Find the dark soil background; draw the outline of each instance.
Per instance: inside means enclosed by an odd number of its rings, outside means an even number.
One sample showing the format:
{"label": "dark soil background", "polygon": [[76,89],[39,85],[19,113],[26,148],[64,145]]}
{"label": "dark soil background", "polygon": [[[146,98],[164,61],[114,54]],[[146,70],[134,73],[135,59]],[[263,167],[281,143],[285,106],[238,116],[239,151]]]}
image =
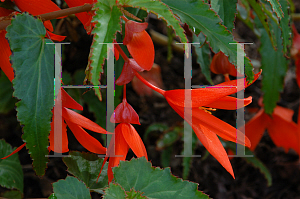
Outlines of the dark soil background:
{"label": "dark soil background", "polygon": [[[244,199],[248,198],[267,199],[281,198],[285,199],[300,198],[300,169],[299,158],[295,151],[290,150],[287,154],[282,148],[276,148],[266,131],[264,136],[254,152],[256,157],[262,161],[272,174],[272,186],[267,186],[267,181],[257,168],[247,162],[242,158],[232,158],[231,163],[236,177],[235,181],[228,172],[210,154],[205,158],[206,150],[198,141],[195,153],[203,157],[192,159],[191,168],[188,180],[199,183],[199,189],[213,198],[222,199]],[[172,127],[183,125],[183,120],[167,103],[165,99],[157,95],[149,97],[140,97],[132,88],[130,83],[127,88],[127,99],[140,116],[141,125],[136,127],[137,131],[143,136],[148,126],[154,123],[162,123]],[[87,35],[79,21],[74,17],[69,17],[59,24],[56,29],[56,33],[68,36],[67,40],[71,42],[69,46],[65,47],[63,69],[71,74],[79,69],[84,70],[87,64],[92,37]],[[46,171],[46,175],[41,178],[37,177],[32,168],[30,157],[25,149],[18,152],[23,169],[24,175],[24,198],[46,198],[52,193],[51,183],[64,178],[68,175],[65,164],[58,158],[51,158]],[[161,46],[154,42],[156,55],[155,62],[160,66],[163,83],[166,90],[184,88],[183,54],[173,51],[173,58],[168,63],[167,58],[168,46]],[[0,138],[3,138],[15,148],[23,143],[21,138],[22,130],[16,118],[16,111],[12,110],[6,114],[0,114]],[[299,104],[299,89],[296,83],[294,73],[294,65],[291,61],[289,71],[285,81],[285,88],[280,100],[279,105],[293,109],[295,113],[295,122]],[[252,59],[260,60],[258,50],[259,44],[254,34],[241,22],[237,20],[234,35],[237,41],[253,42],[253,45],[246,46],[246,54]],[[156,141],[161,137],[162,133],[150,134],[147,140],[144,140],[150,160],[154,166],[161,166],[161,151],[156,149]],[[260,79],[245,90],[245,97],[252,96],[254,101],[245,109],[245,119],[249,120],[255,114],[248,108],[259,108],[257,101],[262,96]],[[182,177],[182,158],[175,158],[175,155],[182,153],[183,142],[178,140],[171,155],[171,171],[175,176]],[[193,57],[192,85],[205,85],[209,84],[202,73],[200,68],[196,61],[196,57]],[[234,126],[236,121],[236,112],[217,110],[214,115]],[[166,35],[167,29],[164,23],[150,16],[149,21],[149,28]],[[70,131],[69,131],[70,146],[71,150],[83,150]],[[215,84],[223,81],[223,76],[211,74]],[[85,110],[82,114],[95,121],[94,115]],[[295,1],[296,12],[300,12],[300,3]],[[295,25],[300,32],[300,23]],[[132,158],[132,153],[128,153],[128,159]],[[93,198],[99,198],[98,194],[93,194]],[[5,190],[1,188],[0,192]]]}

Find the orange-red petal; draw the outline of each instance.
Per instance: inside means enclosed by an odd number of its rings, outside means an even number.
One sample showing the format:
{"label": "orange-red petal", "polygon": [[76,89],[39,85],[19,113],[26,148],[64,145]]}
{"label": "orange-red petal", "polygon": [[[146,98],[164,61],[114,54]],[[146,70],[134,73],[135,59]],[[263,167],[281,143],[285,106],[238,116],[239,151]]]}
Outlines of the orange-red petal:
{"label": "orange-red petal", "polygon": [[61,93],[62,91],[61,95],[62,103],[62,107],[70,108],[72,109],[81,110],[82,112],[83,108],[83,107],[72,98],[62,87],[61,89]]}
{"label": "orange-red petal", "polygon": [[1,45],[0,52],[0,67],[11,82],[14,78],[14,72],[12,66],[11,68],[10,57],[11,53],[12,55],[9,44],[5,37],[6,31],[4,30],[0,30],[0,47]]}
{"label": "orange-red petal", "polygon": [[47,31],[46,36],[50,39],[55,41],[59,41],[59,42],[64,40],[66,37],[67,36],[63,36],[52,33],[51,32],[47,30],[46,33]]}
{"label": "orange-red petal", "polygon": [[216,158],[219,163],[235,178],[234,175],[232,167],[226,152],[223,146],[218,138],[216,134],[206,127],[200,124],[193,124],[194,130],[198,138],[211,155]]}
{"label": "orange-red petal", "polygon": [[297,126],[294,122],[289,120],[288,118],[286,119],[276,114],[272,114],[272,124],[267,127],[269,135],[273,141],[276,146],[284,148],[286,153],[290,148],[294,149],[299,155],[299,146],[297,132]]}
{"label": "orange-red petal", "polygon": [[21,11],[24,12],[26,11],[33,15],[40,15],[46,13],[48,13],[59,10],[61,9],[54,3],[50,0],[14,0],[14,2]]}
{"label": "orange-red petal", "polygon": [[67,108],[62,108],[62,115],[64,119],[67,123],[68,125],[68,122],[71,122],[82,127],[98,133],[107,134],[107,131],[101,127],[97,124],[93,122],[87,118]]}
{"label": "orange-red petal", "polygon": [[105,154],[106,152],[106,148],[102,146],[100,142],[96,139],[87,133],[83,128],[76,124],[72,122],[68,121],[66,121],[68,125],[75,137],[81,145],[89,151],[93,153],[100,154]]}
{"label": "orange-red petal", "polygon": [[[69,151],[68,144],[67,130],[66,127],[67,126],[63,120],[62,121],[62,137],[60,139],[56,136],[58,136],[57,134],[54,138],[54,118],[51,123],[51,130],[49,136],[49,140],[50,144],[48,148],[48,149],[57,153],[64,153]],[[54,148],[54,143],[57,143],[58,148]]]}
{"label": "orange-red petal", "polygon": [[128,50],[131,55],[137,63],[139,66],[148,71],[152,68],[154,62],[154,58],[155,54],[154,47],[152,40],[148,33],[145,31],[144,31],[137,33],[133,33],[132,39],[127,45]]}
{"label": "orange-red petal", "polygon": [[126,123],[122,123],[117,126],[122,129],[119,130],[122,132],[124,138],[129,146],[138,158],[143,156],[147,159],[148,159],[147,154],[147,152],[143,142],[139,135],[135,129],[131,124]]}
{"label": "orange-red petal", "polygon": [[265,113],[264,114],[264,109],[261,109],[251,120],[246,123],[245,128],[245,135],[250,139],[251,145],[250,150],[254,151],[257,145],[261,139],[264,133],[264,132],[269,125],[271,121],[270,117]]}
{"label": "orange-red petal", "polygon": [[251,96],[247,98],[243,99],[239,99],[232,97],[228,96],[223,97],[205,106],[218,109],[233,110],[235,110],[243,107],[246,106],[252,102],[252,98]]}

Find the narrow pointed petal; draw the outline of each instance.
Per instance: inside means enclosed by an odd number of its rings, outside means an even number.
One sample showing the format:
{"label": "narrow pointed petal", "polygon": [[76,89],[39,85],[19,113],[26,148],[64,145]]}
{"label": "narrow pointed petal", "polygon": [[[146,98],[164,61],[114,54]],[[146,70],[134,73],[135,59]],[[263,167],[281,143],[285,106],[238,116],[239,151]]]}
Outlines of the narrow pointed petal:
{"label": "narrow pointed petal", "polygon": [[[49,136],[49,140],[50,144],[48,148],[48,150],[55,151],[53,152],[60,153],[64,153],[69,151],[68,144],[67,130],[66,128],[67,126],[63,120],[62,121],[62,135],[61,139],[58,139],[56,135],[56,137],[54,137],[54,133],[53,129],[55,129],[54,126],[54,118],[51,123],[51,130]],[[57,143],[57,146],[60,148],[54,148],[54,143]]]}
{"label": "narrow pointed petal", "polygon": [[66,37],[67,36],[63,36],[52,33],[49,31],[47,31],[46,36],[50,39],[55,41],[59,41],[59,42],[64,40]]}
{"label": "narrow pointed petal", "polygon": [[[243,133],[227,123],[208,113],[200,109],[198,109],[194,108],[192,113],[193,115],[193,122],[198,122],[204,126],[205,126],[218,135],[224,139],[233,142],[249,147],[251,146],[251,142],[250,141]],[[245,138],[245,140],[242,139]]]}
{"label": "narrow pointed petal", "polygon": [[[92,27],[91,21],[92,19],[92,12],[82,12],[84,13],[79,13],[75,14],[78,19],[80,20],[89,35],[91,33]],[[65,0],[69,7],[74,7],[84,5],[86,3],[87,3],[91,4],[97,2],[94,0]]]}
{"label": "narrow pointed petal", "polygon": [[280,116],[273,114],[272,124],[267,127],[269,135],[276,146],[284,148],[286,153],[290,150],[288,149],[294,149],[299,155],[299,146],[297,132],[297,125],[293,122],[285,119]]}
{"label": "narrow pointed petal", "polygon": [[223,146],[218,138],[215,133],[214,133],[209,129],[202,125],[198,124],[193,124],[193,128],[198,138],[211,155],[216,158],[219,163],[231,174],[233,178],[235,178],[234,175],[232,167],[227,154]]}
{"label": "narrow pointed petal", "polygon": [[23,144],[13,151],[12,153],[7,156],[1,158],[1,159],[5,159],[13,155],[21,150],[26,144],[25,142],[24,144]]}
{"label": "narrow pointed petal", "polygon": [[139,135],[135,129],[131,124],[126,123],[122,123],[118,125],[127,143],[132,150],[138,158],[143,156],[147,159],[148,159],[147,154],[147,152],[142,140]]}
{"label": "narrow pointed petal", "polygon": [[7,16],[13,12],[13,10],[6,9],[2,7],[0,7],[0,17],[2,17]]}
{"label": "narrow pointed petal", "polygon": [[6,31],[4,30],[0,30],[0,63],[0,67],[5,74],[11,82],[14,78],[14,72],[12,66],[11,68],[10,58],[11,53],[12,55],[9,44],[5,37]]}
{"label": "narrow pointed petal", "polygon": [[233,97],[227,96],[222,98],[221,98],[207,105],[207,107],[215,108],[217,109],[234,110],[244,107],[248,105],[252,102],[252,98],[251,96],[247,98],[243,99],[238,99]]}
{"label": "narrow pointed petal", "polygon": [[[213,86],[212,86],[205,88],[191,89],[192,105],[192,107],[196,107],[207,106],[215,101],[224,97],[240,91],[236,89],[237,83],[236,79],[231,81],[226,82]],[[184,107],[185,89],[176,89],[178,90],[174,90],[166,91],[164,95],[169,104],[171,103],[177,106],[179,106]],[[254,79],[253,82],[258,78],[261,73],[261,72],[256,74]],[[244,79],[246,87],[245,88],[249,86],[251,84],[247,84],[245,77]]]}
{"label": "narrow pointed petal", "polygon": [[250,121],[249,120],[245,126],[245,135],[250,139],[251,143],[250,151],[254,151],[257,145],[261,139],[266,129],[270,124],[271,120],[270,120],[269,116],[264,113],[264,109],[261,109]]}
{"label": "narrow pointed petal", "polygon": [[63,108],[62,111],[62,115],[64,119],[65,119],[67,123],[70,122],[71,122],[82,127],[98,133],[107,134],[107,131],[101,127],[97,124],[93,122],[87,118],[67,108]]}
{"label": "narrow pointed petal", "polygon": [[127,20],[125,24],[125,36],[123,41],[124,45],[126,45],[132,41],[133,35],[135,33],[139,33],[143,31],[148,27],[148,23],[141,23],[130,20]]}
{"label": "narrow pointed petal", "polygon": [[111,116],[110,121],[116,123],[125,123],[140,124],[139,120],[139,116],[130,104],[128,104],[126,99],[123,99],[122,103],[119,104],[116,108],[113,115]]}
{"label": "narrow pointed petal", "polygon": [[62,106],[68,108],[79,110],[81,110],[82,112],[83,108],[83,107],[72,98],[62,87],[61,89],[61,94],[62,102]]}
{"label": "narrow pointed petal", "polygon": [[96,139],[90,135],[81,127],[80,126],[69,121],[66,121],[68,125],[75,137],[81,145],[89,151],[93,153],[100,154],[105,154],[106,152],[106,148],[102,146],[100,142]]}

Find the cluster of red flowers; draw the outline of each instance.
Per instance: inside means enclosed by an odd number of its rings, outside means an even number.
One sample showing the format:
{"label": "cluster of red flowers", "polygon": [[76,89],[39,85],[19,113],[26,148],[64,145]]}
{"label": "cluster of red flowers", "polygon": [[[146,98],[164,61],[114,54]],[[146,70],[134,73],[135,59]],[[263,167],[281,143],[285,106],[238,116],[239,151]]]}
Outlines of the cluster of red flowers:
{"label": "cluster of red flowers", "polygon": [[[145,156],[147,159],[147,153],[144,144],[132,124],[140,124],[138,115],[126,101],[126,84],[130,82],[135,76],[151,89],[163,95],[171,107],[184,119],[184,113],[185,105],[184,101],[185,89],[165,91],[155,86],[146,80],[138,73],[145,70],[149,71],[153,65],[155,52],[152,40],[145,30],[149,24],[145,23],[140,23],[129,20],[125,17],[121,17],[125,22],[125,36],[123,42],[127,47],[132,58],[128,58],[119,46],[115,44],[115,55],[117,59],[120,53],[125,62],[122,73],[116,83],[119,85],[124,85],[123,102],[117,106],[111,120],[112,122],[119,123],[116,128],[114,134],[114,142],[111,142],[104,163],[114,148],[114,154],[109,159],[108,176],[110,182],[113,178],[112,167],[118,166],[120,160],[125,160],[130,147],[137,157]],[[237,80],[230,81],[229,81],[207,88],[191,89],[191,95],[192,99],[190,107],[192,111],[192,118],[186,121],[191,125],[197,136],[202,143],[207,149],[234,178],[234,174],[228,156],[218,137],[250,147],[250,141],[246,136],[245,141],[238,138],[243,137],[242,132],[212,115],[208,110],[219,109],[234,110],[245,106],[252,102],[252,97],[244,99],[239,99],[228,96],[237,92]],[[96,140],[86,133],[82,128],[83,127],[99,133],[107,133],[106,131],[91,121],[76,113],[67,108],[82,110],[82,107],[77,103],[62,89],[62,117],[70,128],[78,140],[85,148],[94,153],[106,153],[106,149]],[[50,12],[60,9],[51,0],[43,0],[43,2],[28,0],[14,0],[14,2],[22,12],[27,11],[34,15]],[[10,53],[9,45],[5,38],[5,31],[0,31],[0,45],[5,47],[0,49],[0,66],[12,82],[14,76],[9,59]],[[93,26],[91,22],[92,13],[81,13],[76,15],[84,25],[89,34]],[[63,121],[63,139],[62,148],[58,152],[68,152],[67,143],[66,125]],[[69,6],[78,6],[87,3],[93,3],[93,0],[79,1],[81,0],[65,0]],[[64,39],[60,36],[57,36],[51,33],[53,29],[52,25],[46,21],[45,26],[48,31],[50,38],[57,40]],[[49,150],[55,150],[53,144],[55,139],[53,135],[53,123],[50,135],[50,143]],[[8,16],[11,12],[0,7],[0,16]],[[232,67],[227,73],[234,75]],[[246,87],[250,85],[244,78],[244,83]],[[261,73],[254,75],[256,80]],[[237,108],[237,104],[243,104]]]}

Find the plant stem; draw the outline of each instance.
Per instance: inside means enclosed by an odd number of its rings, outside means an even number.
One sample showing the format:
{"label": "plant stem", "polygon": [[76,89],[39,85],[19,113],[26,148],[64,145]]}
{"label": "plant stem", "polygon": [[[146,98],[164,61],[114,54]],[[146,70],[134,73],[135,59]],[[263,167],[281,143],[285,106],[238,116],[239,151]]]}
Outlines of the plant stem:
{"label": "plant stem", "polygon": [[137,74],[135,74],[138,79],[140,80],[147,86],[153,90],[163,95],[165,95],[165,93],[166,91],[159,88],[155,86],[146,80],[137,72],[135,73]]}
{"label": "plant stem", "polygon": [[115,49],[116,47],[118,51],[126,63],[127,62],[129,61],[129,59],[122,49],[119,45],[120,44],[116,44],[115,47]]}
{"label": "plant stem", "polygon": [[[85,5],[69,8],[60,10],[48,13],[42,14],[43,15],[39,15],[36,17],[43,19],[41,20],[45,21],[58,18],[67,16],[73,14],[75,14],[83,12],[89,12],[93,8],[93,4],[83,4]],[[0,30],[2,30],[6,29],[7,26],[11,24],[11,19],[7,20],[0,21]]]}

